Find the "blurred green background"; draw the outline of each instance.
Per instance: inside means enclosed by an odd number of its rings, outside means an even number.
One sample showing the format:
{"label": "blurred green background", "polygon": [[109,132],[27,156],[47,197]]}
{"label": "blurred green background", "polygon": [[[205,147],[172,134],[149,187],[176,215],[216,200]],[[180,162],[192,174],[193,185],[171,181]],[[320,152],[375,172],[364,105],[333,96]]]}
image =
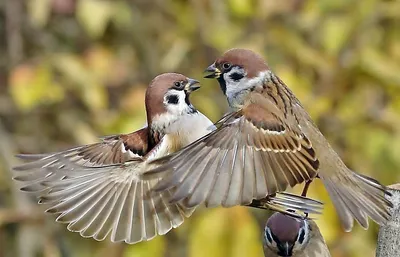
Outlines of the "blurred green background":
{"label": "blurred green background", "polygon": [[[200,209],[180,227],[167,235],[151,241],[134,245],[114,244],[81,238],[78,234],[67,231],[64,225],[54,223],[54,217],[43,214],[43,206],[37,206],[31,196],[19,193],[11,177],[10,166],[17,163],[13,155],[20,152],[33,153],[56,151],[76,145],[95,142],[98,136],[129,132],[140,128],[145,123],[144,94],[147,83],[159,73],[175,71],[200,80],[204,87],[193,95],[192,103],[215,122],[227,109],[227,104],[215,81],[202,80],[202,71],[220,54],[231,47],[246,47],[261,53],[267,60],[270,66],[296,94],[348,165],[353,169],[373,177],[388,185],[400,180],[400,1],[356,0],[321,1],[291,0],[281,1],[245,0],[216,1],[212,0],[137,0],[133,1],[111,0],[1,0],[0,5],[0,115],[0,257],[116,256],[131,257],[188,257],[262,256],[261,230],[270,213],[241,207],[231,208]],[[310,196],[326,202],[324,214],[317,221],[334,257],[373,257],[378,228],[374,223],[367,232],[356,225],[352,233],[343,233],[331,203],[321,184],[313,183]]]}

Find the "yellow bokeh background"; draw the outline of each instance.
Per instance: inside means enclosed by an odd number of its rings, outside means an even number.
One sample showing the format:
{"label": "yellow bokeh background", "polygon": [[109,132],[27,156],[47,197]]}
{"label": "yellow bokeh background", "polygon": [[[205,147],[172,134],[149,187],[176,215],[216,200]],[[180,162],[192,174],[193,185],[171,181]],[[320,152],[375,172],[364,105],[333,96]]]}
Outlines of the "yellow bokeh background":
{"label": "yellow bokeh background", "polygon": [[[249,48],[263,55],[271,68],[292,89],[337,151],[352,169],[375,178],[387,185],[400,182],[400,1],[357,0],[288,0],[284,1],[260,0],[136,0],[5,0],[0,3],[0,50],[0,256],[43,257],[75,256],[80,257],[105,256],[138,257],[219,257],[262,256],[261,233],[270,212],[242,207],[205,209],[200,207],[183,225],[164,236],[136,245],[115,244],[81,238],[78,234],[67,231],[65,225],[54,223],[54,217],[43,214],[44,207],[37,205],[31,196],[19,193],[9,168],[19,162],[13,156],[17,153],[36,153],[56,151],[80,144],[93,143],[99,136],[130,132],[143,126],[145,122],[144,94],[148,81],[161,72],[178,72],[201,81],[203,87],[191,96],[193,104],[215,122],[228,110],[226,101],[216,82],[202,79],[204,69],[220,54],[230,48],[241,47]],[[315,217],[334,257],[373,257],[375,253],[378,226],[372,222],[367,232],[356,225],[351,233],[343,232],[331,202],[322,184],[317,181],[311,187],[310,196],[323,201],[325,205],[323,216]]]}

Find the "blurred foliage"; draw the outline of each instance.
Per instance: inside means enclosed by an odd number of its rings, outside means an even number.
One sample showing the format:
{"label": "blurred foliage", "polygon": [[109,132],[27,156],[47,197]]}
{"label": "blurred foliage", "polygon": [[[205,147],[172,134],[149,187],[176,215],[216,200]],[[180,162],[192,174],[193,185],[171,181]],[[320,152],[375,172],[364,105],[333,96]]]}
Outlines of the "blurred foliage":
{"label": "blurred foliage", "polygon": [[[392,184],[400,181],[400,1],[357,0],[288,0],[284,1],[240,0],[217,1],[207,0],[139,0],[133,1],[111,0],[0,0],[0,37],[5,40],[0,42],[0,256],[67,256],[180,257],[262,256],[261,229],[269,214],[240,207],[228,209],[200,209],[179,228],[152,241],[131,246],[84,239],[75,233],[67,232],[65,226],[55,223],[52,217],[46,216],[29,196],[19,193],[11,179],[9,169],[16,161],[11,157],[18,152],[38,153],[59,150],[78,144],[94,142],[98,136],[132,131],[143,126],[145,119],[143,98],[147,83],[160,72],[175,71],[196,78],[202,78],[202,72],[219,54],[232,47],[244,47],[253,49],[266,57],[270,66],[293,90],[340,154],[352,169],[372,176],[385,184]],[[324,214],[318,221],[333,256],[373,257],[378,227],[374,224],[367,232],[356,226],[352,233],[342,232],[333,207],[322,185],[317,182],[312,185],[311,196],[326,202]],[[227,104],[215,81],[202,81],[204,87],[191,98],[195,106],[215,121],[227,110]]]}

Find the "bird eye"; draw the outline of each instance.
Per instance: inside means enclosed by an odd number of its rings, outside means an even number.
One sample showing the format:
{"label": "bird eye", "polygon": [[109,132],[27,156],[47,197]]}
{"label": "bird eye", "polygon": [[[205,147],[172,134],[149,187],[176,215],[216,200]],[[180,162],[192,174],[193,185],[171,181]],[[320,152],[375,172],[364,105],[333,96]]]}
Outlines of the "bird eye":
{"label": "bird eye", "polygon": [[179,88],[177,89],[181,89],[182,88],[184,84],[183,81],[178,81],[174,83],[174,87]]}
{"label": "bird eye", "polygon": [[222,67],[226,70],[230,68],[231,68],[231,64],[227,62],[225,63],[223,63]]}

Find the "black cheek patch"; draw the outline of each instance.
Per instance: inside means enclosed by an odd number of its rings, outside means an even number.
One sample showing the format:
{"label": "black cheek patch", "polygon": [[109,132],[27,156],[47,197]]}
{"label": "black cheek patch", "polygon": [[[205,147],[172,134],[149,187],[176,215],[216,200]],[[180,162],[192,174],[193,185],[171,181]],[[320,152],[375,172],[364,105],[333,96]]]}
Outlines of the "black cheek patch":
{"label": "black cheek patch", "polygon": [[230,78],[235,81],[238,81],[244,77],[244,75],[239,73],[235,73],[237,72],[234,73],[229,75]]}
{"label": "black cheek patch", "polygon": [[267,240],[271,243],[272,243],[272,239],[269,233],[267,232],[265,233]]}
{"label": "black cheek patch", "polygon": [[304,241],[305,237],[305,231],[303,230],[301,230],[298,240],[298,241],[301,245]]}
{"label": "black cheek patch", "polygon": [[169,104],[178,104],[179,100],[178,96],[176,95],[171,95],[167,96],[167,99],[166,99]]}

